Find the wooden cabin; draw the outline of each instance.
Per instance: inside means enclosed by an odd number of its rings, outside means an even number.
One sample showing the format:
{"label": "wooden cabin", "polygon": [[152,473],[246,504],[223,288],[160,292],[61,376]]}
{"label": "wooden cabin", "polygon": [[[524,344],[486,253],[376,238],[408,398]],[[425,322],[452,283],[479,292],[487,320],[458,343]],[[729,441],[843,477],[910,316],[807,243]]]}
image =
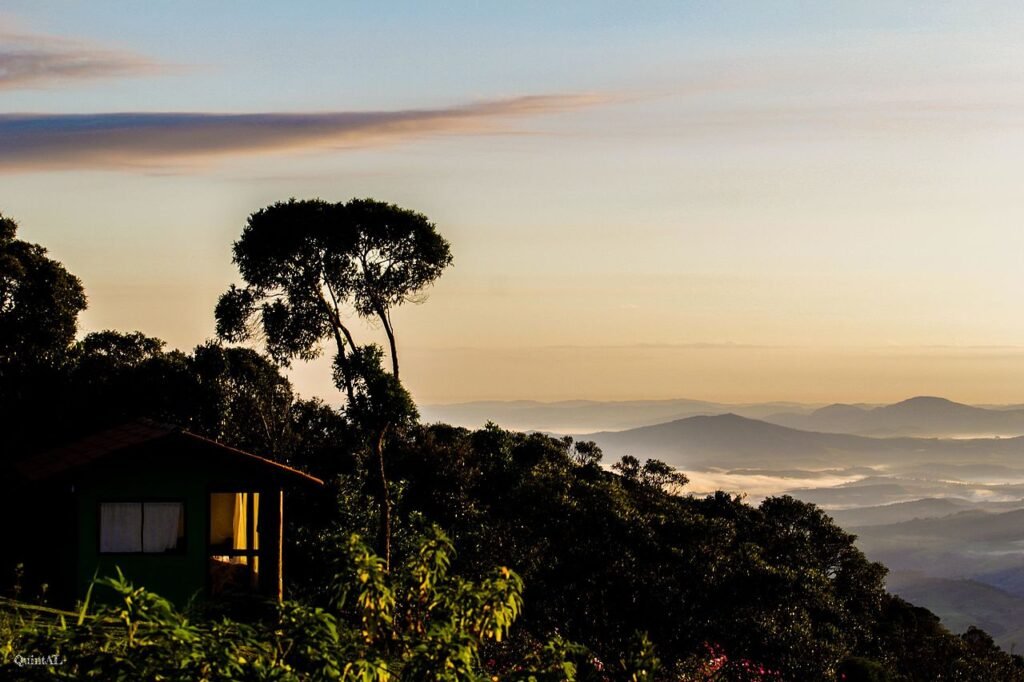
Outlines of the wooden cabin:
{"label": "wooden cabin", "polygon": [[15,467],[31,489],[35,512],[26,509],[34,541],[52,565],[55,595],[83,597],[95,575],[114,575],[116,566],[132,581],[181,605],[195,595],[213,597],[230,593],[259,594],[278,599],[282,597],[283,565],[282,559],[284,488],[295,485],[322,486],[320,480],[282,464],[219,443],[178,428],[140,420],[94,434],[18,462]]}

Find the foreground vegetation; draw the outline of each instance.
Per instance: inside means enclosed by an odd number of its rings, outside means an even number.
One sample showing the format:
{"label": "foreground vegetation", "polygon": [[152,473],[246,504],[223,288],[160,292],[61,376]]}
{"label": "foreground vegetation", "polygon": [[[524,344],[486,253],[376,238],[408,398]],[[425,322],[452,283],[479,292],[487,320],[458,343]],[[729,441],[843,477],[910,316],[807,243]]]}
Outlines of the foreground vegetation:
{"label": "foreground vegetation", "polygon": [[[96,580],[93,589],[113,591],[106,601],[91,610],[88,599],[76,613],[63,614],[9,602],[1,631],[0,665],[24,679],[177,680],[290,680],[488,679],[494,661],[482,662],[481,649],[504,640],[522,608],[521,579],[506,567],[475,583],[449,575],[451,543],[434,528],[402,566],[391,573],[357,536],[351,536],[336,565],[336,579],[328,588],[331,606],[319,609],[292,600],[251,610],[245,622],[225,614],[181,612],[163,598],[132,585],[121,576]],[[582,649],[555,640],[525,657],[507,679],[574,679]],[[650,658],[624,661],[621,673],[631,679],[648,679],[657,661]],[[20,652],[47,652],[34,657]]]}
{"label": "foreground vegetation", "polygon": [[[209,342],[185,354],[141,333],[101,332],[76,340],[76,319],[86,302],[81,283],[37,246],[18,240],[14,222],[0,218],[0,452],[10,457],[137,416],[156,418],[306,470],[328,482],[326,491],[290,490],[285,564],[289,582],[285,604],[173,605],[118,576],[100,578],[92,600],[65,614],[38,606],[63,600],[44,588],[54,568],[31,558],[32,539],[12,528],[0,564],[7,576],[24,563],[15,598],[0,610],[4,674],[15,679],[307,679],[854,680],[1024,680],[1024,659],[1000,651],[983,631],[950,634],[930,613],[884,592],[884,567],[868,561],[847,534],[817,508],[788,497],[771,498],[756,507],[724,493],[701,499],[685,496],[686,477],[657,461],[625,458],[606,469],[594,444],[506,431],[493,424],[478,431],[418,423],[414,406],[398,380],[397,358],[386,368],[380,348],[357,345],[340,312],[348,299],[357,313],[389,321],[388,311],[430,283],[450,261],[446,243],[429,237],[432,226],[406,213],[416,240],[385,230],[337,241],[333,229],[362,229],[387,205],[292,202],[255,213],[235,250],[247,285],[230,290],[217,309],[222,336],[238,339],[255,330],[272,354]],[[310,356],[323,339],[336,344],[335,373],[343,408],[298,398],[279,368],[292,359]],[[385,277],[373,258],[416,260],[421,236],[434,267],[410,268],[406,279]],[[16,518],[23,489],[6,473],[0,492],[5,518]],[[60,655],[61,665],[19,665],[16,656]],[[318,304],[329,291],[333,307]]]}

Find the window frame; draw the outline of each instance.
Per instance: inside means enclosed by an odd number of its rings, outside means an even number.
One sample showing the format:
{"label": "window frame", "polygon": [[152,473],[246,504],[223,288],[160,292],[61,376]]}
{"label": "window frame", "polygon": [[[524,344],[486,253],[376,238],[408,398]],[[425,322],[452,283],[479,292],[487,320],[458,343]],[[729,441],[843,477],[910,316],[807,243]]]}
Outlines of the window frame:
{"label": "window frame", "polygon": [[[210,562],[215,557],[245,557],[247,561],[244,565],[251,585],[243,589],[256,593],[261,593],[263,589],[263,579],[260,571],[255,569],[253,559],[259,560],[261,565],[264,554],[264,548],[261,541],[259,548],[253,548],[252,543],[257,531],[259,520],[253,512],[255,503],[254,493],[263,498],[264,491],[262,487],[249,487],[241,488],[231,485],[212,485],[207,488],[205,503],[206,507],[206,528],[204,528],[204,550],[206,565],[206,593],[214,597],[212,575]],[[212,523],[212,498],[213,494],[246,494],[246,549],[232,549],[214,546],[210,542],[210,527]]]}
{"label": "window frame", "polygon": [[[233,557],[237,556],[258,557],[263,548],[253,548],[252,545],[257,531],[258,521],[253,512],[255,504],[253,494],[261,494],[261,489],[236,490],[213,488],[207,494],[207,508],[208,526],[205,532],[208,558],[215,556],[226,556]],[[246,549],[218,548],[210,544],[210,531],[209,526],[212,521],[212,502],[211,498],[213,494],[246,494]]]}
{"label": "window frame", "polygon": [[[95,506],[96,530],[96,547],[97,555],[102,557],[115,556],[150,557],[177,556],[185,556],[188,552],[188,539],[189,519],[188,504],[184,498],[164,497],[132,497],[128,498],[105,498],[98,500]],[[102,504],[140,504],[140,547],[144,547],[145,517],[145,505],[151,503],[174,503],[181,504],[183,533],[179,545],[173,549],[160,552],[134,551],[123,551],[115,552],[102,550]]]}

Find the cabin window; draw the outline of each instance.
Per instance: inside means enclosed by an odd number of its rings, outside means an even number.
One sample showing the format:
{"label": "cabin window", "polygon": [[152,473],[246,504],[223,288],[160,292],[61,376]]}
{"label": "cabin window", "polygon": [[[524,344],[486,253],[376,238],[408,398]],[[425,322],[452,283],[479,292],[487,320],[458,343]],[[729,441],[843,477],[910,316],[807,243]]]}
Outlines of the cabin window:
{"label": "cabin window", "polygon": [[183,502],[101,502],[99,510],[99,537],[101,553],[136,553],[157,554],[179,552],[184,548],[185,534],[185,515]]}
{"label": "cabin window", "polygon": [[215,492],[210,494],[210,517],[209,540],[211,593],[218,594],[231,591],[256,589],[259,582],[260,531],[259,492]]}

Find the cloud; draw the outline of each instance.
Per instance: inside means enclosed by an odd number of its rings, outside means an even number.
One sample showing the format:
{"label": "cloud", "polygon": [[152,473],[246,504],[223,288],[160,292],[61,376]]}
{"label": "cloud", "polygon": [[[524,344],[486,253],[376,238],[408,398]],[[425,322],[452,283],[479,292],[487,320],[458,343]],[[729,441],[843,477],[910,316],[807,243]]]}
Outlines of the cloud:
{"label": "cloud", "polygon": [[0,114],[0,171],[97,168],[103,169],[152,168],[236,155],[301,150],[360,147],[440,134],[469,134],[494,131],[497,120],[557,113],[610,101],[608,97],[593,95],[536,95],[435,109],[356,112],[223,114],[203,113]]}
{"label": "cloud", "polygon": [[85,80],[131,76],[155,72],[165,68],[154,61],[134,53],[103,48],[87,43],[58,37],[9,31],[0,28],[0,90],[9,90],[50,86],[55,84]]}

